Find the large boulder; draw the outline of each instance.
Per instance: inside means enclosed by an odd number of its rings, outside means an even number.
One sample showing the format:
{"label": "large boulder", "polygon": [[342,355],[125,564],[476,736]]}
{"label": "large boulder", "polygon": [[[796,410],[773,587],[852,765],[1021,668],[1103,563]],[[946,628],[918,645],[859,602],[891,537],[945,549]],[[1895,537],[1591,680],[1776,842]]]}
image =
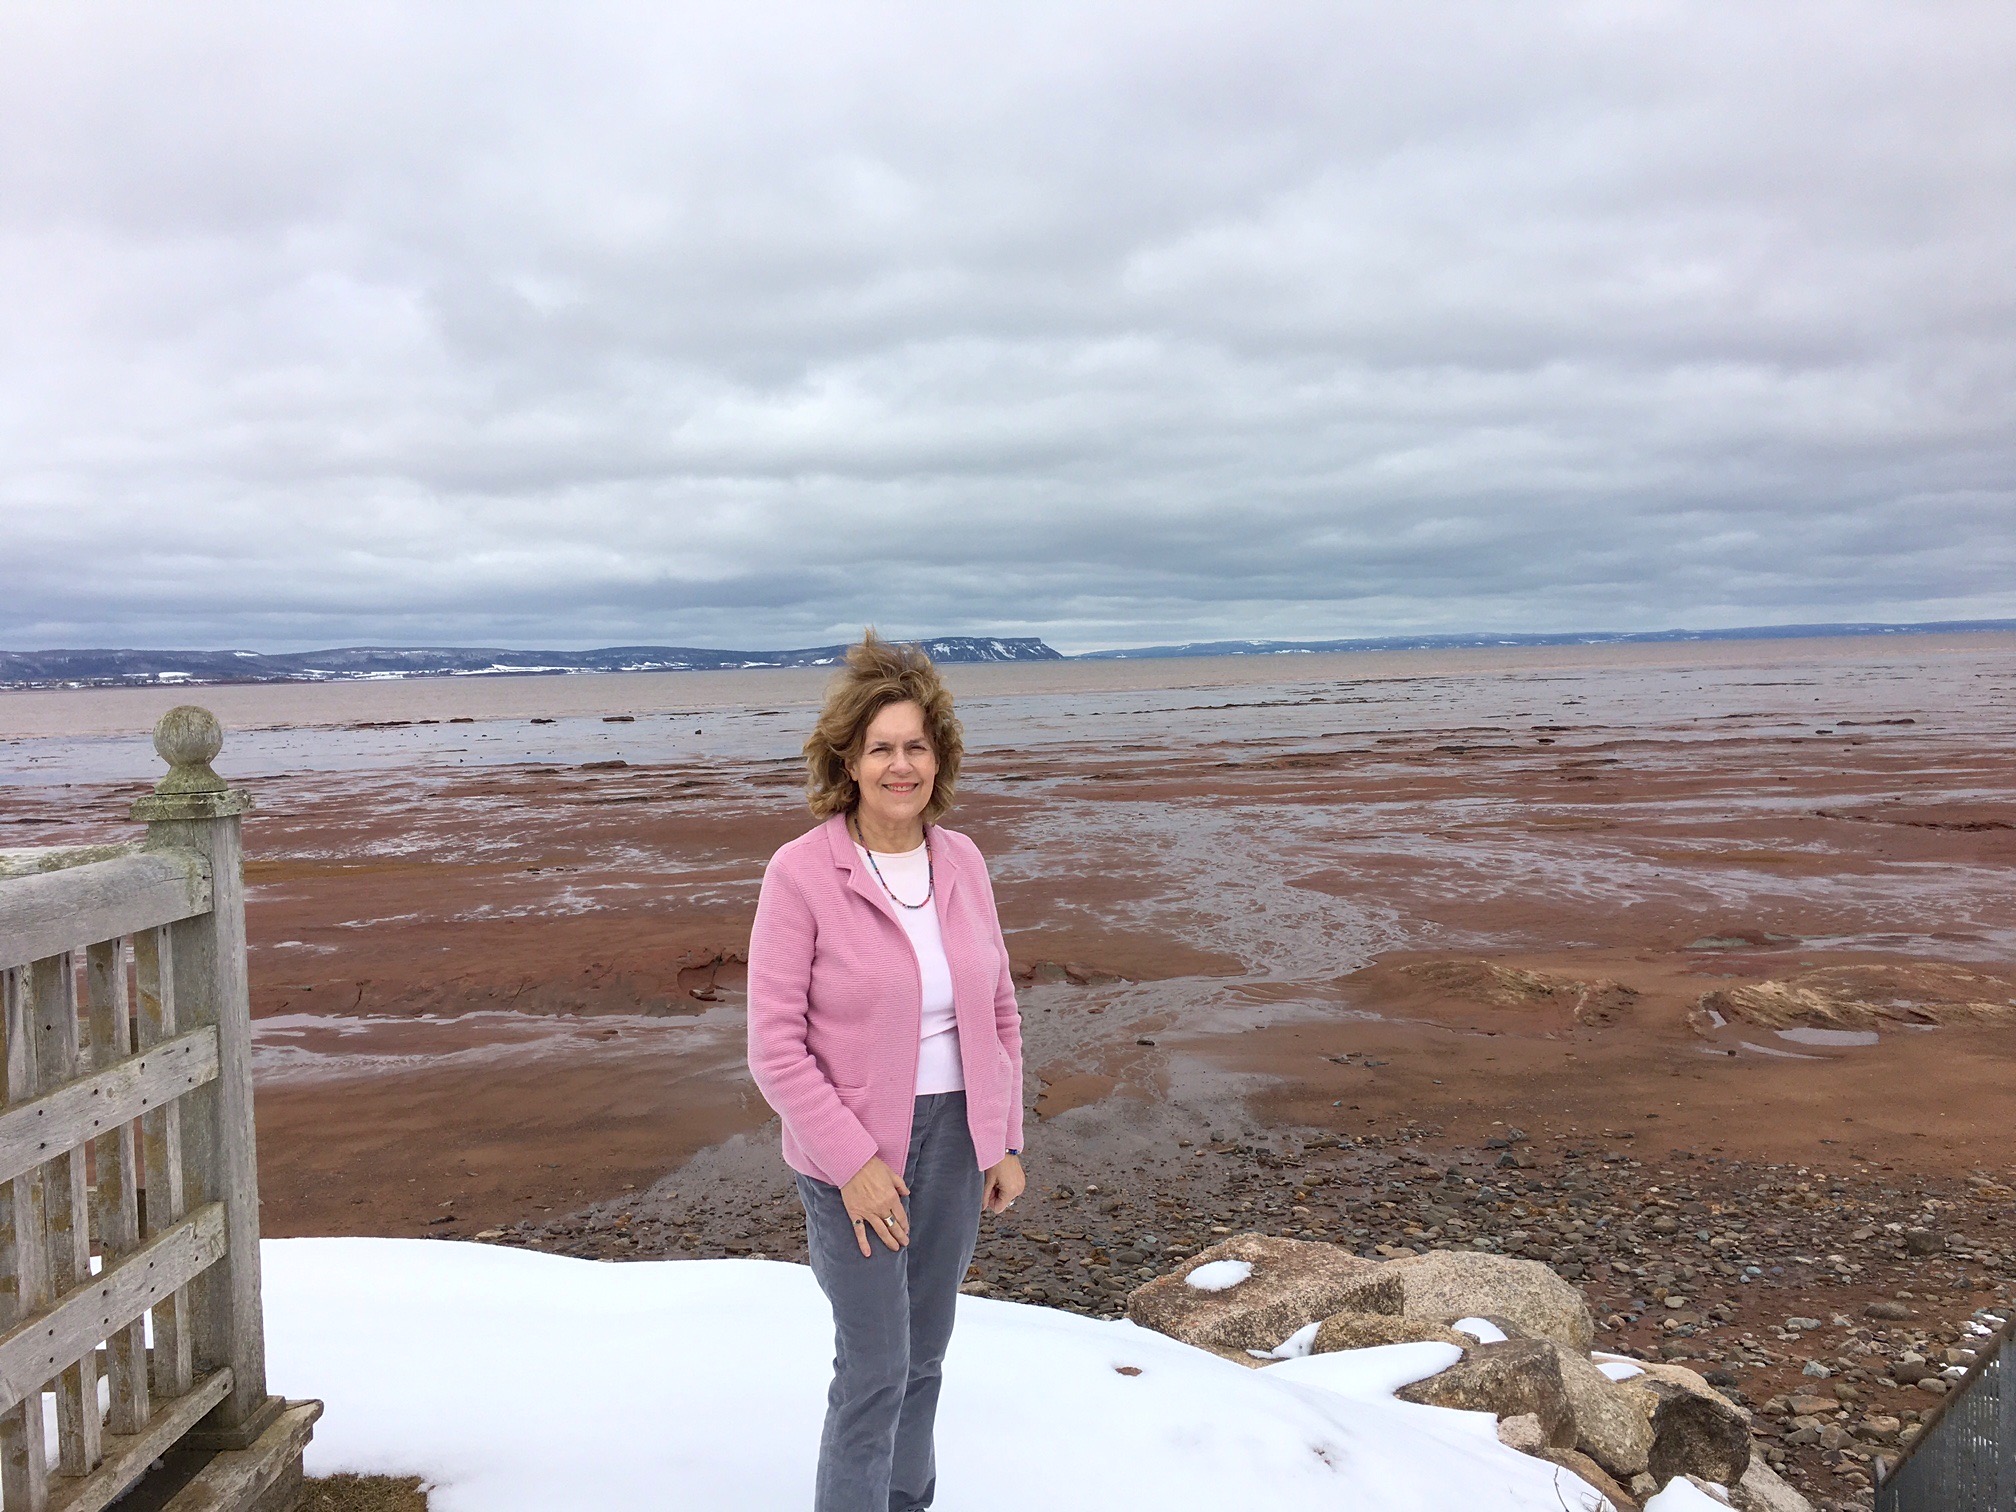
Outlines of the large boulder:
{"label": "large boulder", "polygon": [[1595,1460],[1611,1475],[1626,1483],[1650,1467],[1654,1433],[1650,1416],[1584,1354],[1555,1344],[1560,1371],[1574,1419],[1574,1447]]}
{"label": "large boulder", "polygon": [[1728,1487],[1739,1483],[1752,1460],[1749,1416],[1710,1387],[1698,1392],[1679,1381],[1649,1372],[1619,1384],[1619,1389],[1644,1416],[1652,1432],[1648,1471],[1661,1485],[1675,1477],[1692,1474]]}
{"label": "large boulder", "polygon": [[1537,1418],[1548,1446],[1572,1449],[1575,1435],[1573,1415],[1560,1366],[1559,1353],[1545,1340],[1509,1340],[1472,1348],[1461,1362],[1435,1375],[1403,1387],[1396,1394],[1400,1399],[1420,1404],[1491,1413],[1502,1419],[1530,1414]]}
{"label": "large boulder", "polygon": [[1332,1245],[1249,1233],[1235,1236],[1196,1254],[1173,1272],[1144,1284],[1129,1295],[1127,1313],[1133,1322],[1194,1345],[1251,1362],[1246,1351],[1272,1351],[1301,1328],[1351,1308],[1355,1283],[1382,1267]]}
{"label": "large boulder", "polygon": [[1593,1319],[1583,1294],[1542,1263],[1477,1252],[1438,1250],[1392,1260],[1379,1269],[1382,1277],[1398,1278],[1404,1293],[1404,1313],[1445,1319],[1484,1314],[1504,1316],[1535,1338],[1549,1339],[1586,1354],[1594,1337]]}
{"label": "large boulder", "polygon": [[1334,1314],[1322,1321],[1310,1350],[1316,1354],[1410,1342],[1433,1341],[1455,1344],[1466,1350],[1476,1347],[1477,1339],[1433,1320],[1375,1313],[1348,1311]]}
{"label": "large boulder", "polygon": [[1343,1293],[1345,1300],[1339,1310],[1367,1314],[1401,1316],[1405,1311],[1406,1292],[1402,1280],[1385,1265],[1378,1262],[1365,1262],[1370,1268],[1351,1281]]}

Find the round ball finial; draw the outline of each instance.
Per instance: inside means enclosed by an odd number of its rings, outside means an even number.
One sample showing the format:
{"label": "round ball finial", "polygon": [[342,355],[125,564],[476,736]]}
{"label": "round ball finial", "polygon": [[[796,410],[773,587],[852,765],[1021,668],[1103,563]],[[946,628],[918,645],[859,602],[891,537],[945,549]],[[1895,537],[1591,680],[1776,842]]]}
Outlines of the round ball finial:
{"label": "round ball finial", "polygon": [[170,710],[162,716],[155,727],[153,741],[157,753],[171,766],[207,765],[222,749],[223,729],[213,713],[199,706],[181,705]]}
{"label": "round ball finial", "polygon": [[155,789],[159,793],[197,793],[225,791],[227,785],[208,765],[221,749],[224,733],[218,720],[208,709],[184,704],[168,710],[156,724],[153,740],[155,749],[171,770]]}

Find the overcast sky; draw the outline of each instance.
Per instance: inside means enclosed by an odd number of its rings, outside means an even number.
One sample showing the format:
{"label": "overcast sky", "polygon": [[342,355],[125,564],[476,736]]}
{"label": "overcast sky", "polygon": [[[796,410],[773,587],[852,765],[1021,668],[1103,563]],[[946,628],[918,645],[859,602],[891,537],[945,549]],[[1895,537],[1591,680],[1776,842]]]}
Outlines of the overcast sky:
{"label": "overcast sky", "polygon": [[2016,616],[2016,5],[1992,3],[1236,3],[365,5],[0,4],[0,646],[819,644],[859,630],[1041,634],[1065,650],[1197,638]]}

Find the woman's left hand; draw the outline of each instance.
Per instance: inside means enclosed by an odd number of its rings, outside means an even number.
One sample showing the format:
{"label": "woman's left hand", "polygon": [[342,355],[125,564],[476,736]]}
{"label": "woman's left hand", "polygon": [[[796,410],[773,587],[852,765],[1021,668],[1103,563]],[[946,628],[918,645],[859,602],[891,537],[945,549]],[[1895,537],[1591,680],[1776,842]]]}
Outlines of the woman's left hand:
{"label": "woman's left hand", "polygon": [[1019,1157],[1010,1154],[985,1173],[983,1209],[990,1213],[1003,1213],[1025,1189],[1026,1179]]}

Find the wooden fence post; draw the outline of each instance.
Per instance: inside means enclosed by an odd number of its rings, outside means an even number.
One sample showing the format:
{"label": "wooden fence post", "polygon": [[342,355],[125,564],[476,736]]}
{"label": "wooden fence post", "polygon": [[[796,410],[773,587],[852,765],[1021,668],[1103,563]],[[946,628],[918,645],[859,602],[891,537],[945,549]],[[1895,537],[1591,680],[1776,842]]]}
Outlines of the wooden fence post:
{"label": "wooden fence post", "polygon": [[208,913],[168,926],[177,1028],[184,1031],[212,1023],[217,1027],[220,1064],[217,1080],[187,1095],[182,1121],[188,1205],[214,1201],[225,1205],[226,1254],[191,1286],[190,1326],[197,1372],[230,1366],[232,1391],[184,1442],[191,1447],[246,1448],[277,1418],[285,1405],[267,1392],[260,1272],[258,1193],[251,1066],[249,989],[246,970],[241,816],[252,807],[248,794],[228,786],[209,766],[222,745],[222,729],[209,711],[184,705],[166,713],[155,728],[154,748],[171,769],[151,794],[136,801],[131,814],[148,825],[148,847],[180,847],[199,852],[211,862],[212,906]]}

